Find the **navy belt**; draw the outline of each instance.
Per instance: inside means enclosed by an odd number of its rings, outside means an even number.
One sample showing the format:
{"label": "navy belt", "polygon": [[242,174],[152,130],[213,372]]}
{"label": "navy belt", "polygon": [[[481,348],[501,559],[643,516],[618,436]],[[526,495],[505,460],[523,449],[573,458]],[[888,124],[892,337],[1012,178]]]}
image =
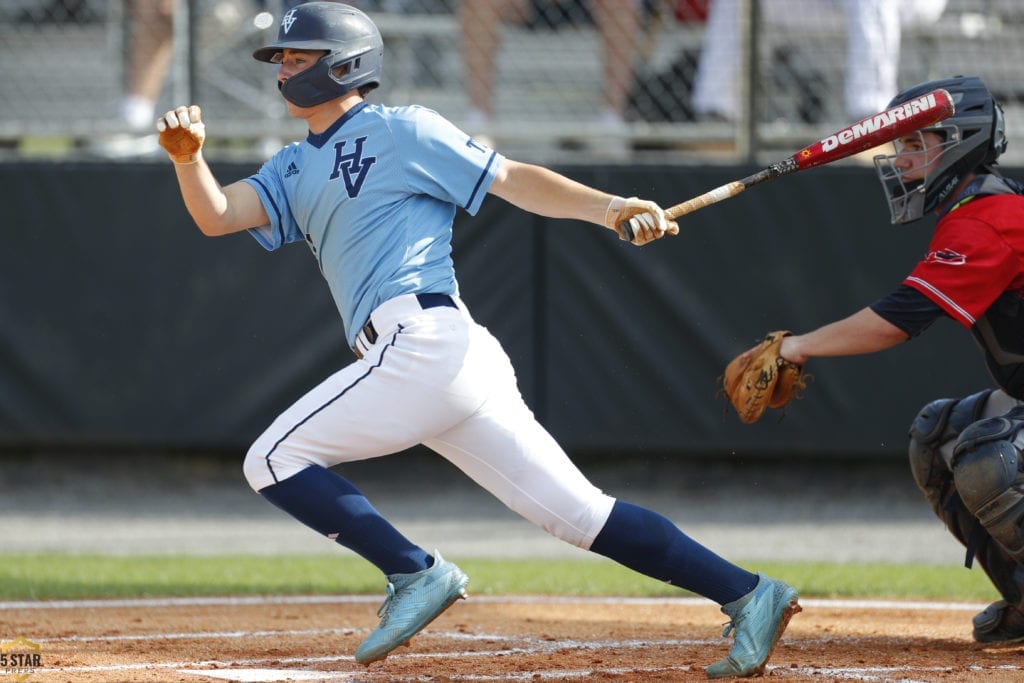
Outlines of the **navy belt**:
{"label": "navy belt", "polygon": [[[422,309],[424,310],[437,307],[448,307],[457,308],[455,301],[451,296],[445,294],[431,293],[419,293],[415,295]],[[373,324],[371,317],[361,329],[361,333],[370,345],[375,344],[378,338],[378,334]],[[362,354],[358,348],[352,349],[358,358],[362,358]]]}

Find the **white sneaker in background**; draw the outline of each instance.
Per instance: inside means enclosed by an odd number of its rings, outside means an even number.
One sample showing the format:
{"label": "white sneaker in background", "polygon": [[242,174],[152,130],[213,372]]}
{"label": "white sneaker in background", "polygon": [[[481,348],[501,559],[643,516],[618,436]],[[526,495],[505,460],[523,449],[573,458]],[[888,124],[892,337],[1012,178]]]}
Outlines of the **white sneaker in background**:
{"label": "white sneaker in background", "polygon": [[89,142],[85,147],[85,151],[96,157],[113,160],[122,160],[159,158],[162,151],[158,141],[158,134],[148,135],[119,134],[102,137]]}
{"label": "white sneaker in background", "polygon": [[136,95],[126,95],[117,106],[117,114],[128,126],[133,132],[150,132],[155,129],[155,103],[144,97]]}
{"label": "white sneaker in background", "polygon": [[157,157],[162,150],[159,146],[155,125],[155,103],[143,97],[135,95],[128,95],[121,99],[115,106],[113,113],[120,132],[102,136],[86,141],[83,147],[84,151],[93,156],[105,159],[118,160],[144,159]]}
{"label": "white sneaker in background", "polygon": [[592,141],[589,147],[594,155],[601,158],[613,160],[625,160],[631,157],[633,149],[629,135],[629,125],[619,113],[609,108],[604,108],[599,115],[598,123],[601,130],[600,139]]}

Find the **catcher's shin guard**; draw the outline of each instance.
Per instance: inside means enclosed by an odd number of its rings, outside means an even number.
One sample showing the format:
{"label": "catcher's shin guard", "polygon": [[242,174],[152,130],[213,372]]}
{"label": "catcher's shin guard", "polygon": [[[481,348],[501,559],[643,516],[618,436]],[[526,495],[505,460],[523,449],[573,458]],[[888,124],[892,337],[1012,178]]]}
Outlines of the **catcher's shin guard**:
{"label": "catcher's shin guard", "polygon": [[1016,644],[1024,640],[1024,613],[1018,605],[1012,604],[1005,600],[1000,600],[993,603],[975,616],[972,621],[973,627],[973,637],[975,641],[988,644]]}
{"label": "catcher's shin guard", "polygon": [[978,419],[986,407],[991,390],[986,390],[961,399],[942,399],[934,401],[923,407],[911,426],[909,451],[911,468],[914,478],[936,514],[955,538],[967,548],[968,556],[965,563],[968,567],[976,559],[1004,599],[1012,605],[1020,604],[1024,598],[1024,575],[1019,564],[993,539],[961,499],[954,481],[952,469],[945,459],[952,456],[952,446],[961,432]]}
{"label": "catcher's shin guard", "polygon": [[956,511],[951,509],[951,494],[955,493],[952,489],[952,473],[949,461],[953,450],[946,446],[953,443],[962,431],[980,418],[992,389],[987,389],[961,399],[940,399],[930,402],[919,411],[910,428],[909,459],[912,473],[917,484],[924,494],[936,515],[944,521],[957,538],[966,544],[966,539],[957,530],[964,525],[956,521]]}
{"label": "catcher's shin guard", "polygon": [[1024,562],[1024,460],[1020,451],[1024,444],[1024,406],[1013,409],[1003,416],[984,419],[973,424],[961,433],[954,450],[952,468],[955,485],[966,508],[976,517],[987,532],[1016,563]]}

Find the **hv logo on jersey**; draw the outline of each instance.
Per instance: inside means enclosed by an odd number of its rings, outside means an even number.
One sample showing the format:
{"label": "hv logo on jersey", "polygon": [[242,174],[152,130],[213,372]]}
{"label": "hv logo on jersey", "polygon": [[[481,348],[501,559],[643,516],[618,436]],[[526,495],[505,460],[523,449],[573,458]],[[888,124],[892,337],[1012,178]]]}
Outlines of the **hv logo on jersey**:
{"label": "hv logo on jersey", "polygon": [[343,179],[349,197],[354,198],[359,195],[368,172],[377,159],[375,156],[363,157],[363,145],[368,137],[364,136],[354,141],[354,149],[350,152],[344,151],[349,140],[343,140],[334,144],[335,154],[335,161],[333,170],[330,176],[330,180]]}

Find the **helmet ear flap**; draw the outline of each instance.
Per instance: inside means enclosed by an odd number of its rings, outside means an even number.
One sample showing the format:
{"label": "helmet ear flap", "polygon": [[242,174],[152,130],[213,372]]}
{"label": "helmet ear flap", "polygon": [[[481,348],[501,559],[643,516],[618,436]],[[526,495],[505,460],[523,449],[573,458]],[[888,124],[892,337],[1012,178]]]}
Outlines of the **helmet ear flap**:
{"label": "helmet ear flap", "polygon": [[993,158],[986,163],[992,163],[1001,155],[1005,152],[1008,146],[1008,140],[1006,136],[1005,117],[1002,106],[998,103],[994,103],[992,138],[992,151],[994,154]]}

